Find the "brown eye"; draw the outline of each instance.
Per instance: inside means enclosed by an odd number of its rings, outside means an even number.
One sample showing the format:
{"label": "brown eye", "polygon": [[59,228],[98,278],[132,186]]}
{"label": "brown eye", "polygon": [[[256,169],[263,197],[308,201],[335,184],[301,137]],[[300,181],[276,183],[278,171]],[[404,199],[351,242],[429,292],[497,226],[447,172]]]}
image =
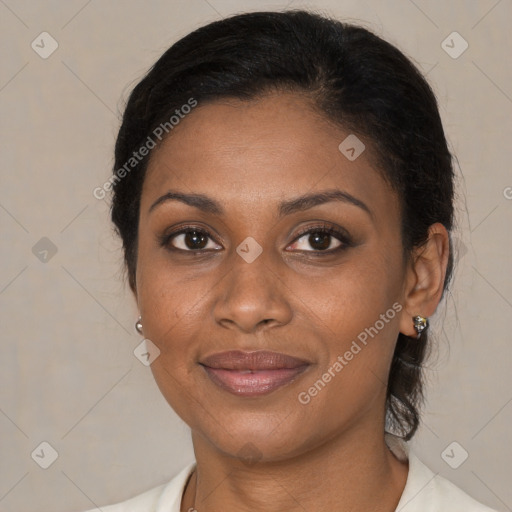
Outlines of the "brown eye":
{"label": "brown eye", "polygon": [[[338,244],[333,247],[332,244],[336,239],[329,233],[317,231],[309,234],[304,235],[294,244],[299,246],[294,248],[300,250],[308,250],[307,246],[311,247],[313,250],[320,251],[333,250],[340,246],[341,242],[337,240]],[[300,243],[303,238],[304,242]]]}
{"label": "brown eye", "polygon": [[318,232],[320,233],[311,234],[309,235],[308,242],[314,249],[319,250],[324,250],[329,249],[333,236],[327,233]]}
{"label": "brown eye", "polygon": [[311,227],[300,232],[296,240],[291,247],[296,250],[315,253],[333,253],[342,250],[351,245],[349,237],[344,233],[332,227],[326,226],[321,226],[317,227]]}
{"label": "brown eye", "polygon": [[184,234],[184,238],[183,240],[185,245],[190,249],[204,249],[207,244],[207,237],[202,233],[195,231],[189,231]]}
{"label": "brown eye", "polygon": [[215,245],[208,247],[209,240],[213,243],[209,234],[205,231],[194,228],[184,228],[179,231],[164,237],[162,244],[173,250],[189,252],[198,252],[204,250],[217,250],[222,247]]}

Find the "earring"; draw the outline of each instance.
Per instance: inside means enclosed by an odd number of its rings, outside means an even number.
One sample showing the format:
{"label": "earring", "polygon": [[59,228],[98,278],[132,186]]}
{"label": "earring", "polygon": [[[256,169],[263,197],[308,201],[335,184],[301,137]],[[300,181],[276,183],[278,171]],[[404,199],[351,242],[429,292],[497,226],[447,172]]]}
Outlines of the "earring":
{"label": "earring", "polygon": [[143,335],[142,326],[141,318],[140,315],[136,323],[135,324],[135,328],[139,334]]}
{"label": "earring", "polygon": [[414,317],[413,316],[414,327],[417,333],[417,337],[419,338],[422,332],[427,328],[428,324],[428,319],[419,315],[418,315]]}

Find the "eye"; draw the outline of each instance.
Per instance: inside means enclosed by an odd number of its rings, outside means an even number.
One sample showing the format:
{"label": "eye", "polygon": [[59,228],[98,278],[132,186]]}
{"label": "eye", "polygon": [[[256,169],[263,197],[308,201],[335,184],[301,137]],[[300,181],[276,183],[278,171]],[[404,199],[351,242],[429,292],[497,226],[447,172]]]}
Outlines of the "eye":
{"label": "eye", "polygon": [[[197,252],[215,250],[223,248],[213,243],[210,234],[206,231],[193,226],[184,226],[178,231],[161,237],[161,244],[171,250],[190,252]],[[211,243],[209,248],[208,244],[208,239]]]}
{"label": "eye", "polygon": [[[328,225],[323,224],[318,226],[309,227],[301,231],[291,247],[296,250],[308,252],[324,253],[331,254],[342,250],[351,245],[350,237],[343,231]],[[308,245],[314,249],[312,251],[307,249]]]}
{"label": "eye", "polygon": [[[349,236],[345,231],[325,224],[315,226],[311,226],[299,232],[294,242],[290,247],[295,250],[315,253],[319,255],[326,254],[331,254],[345,249],[351,245],[351,240]],[[219,245],[215,244],[209,232],[196,226],[182,226],[179,230],[159,237],[161,245],[172,251],[179,251],[199,254],[203,252],[217,251],[223,248]],[[314,250],[308,250],[307,245],[309,245]]]}

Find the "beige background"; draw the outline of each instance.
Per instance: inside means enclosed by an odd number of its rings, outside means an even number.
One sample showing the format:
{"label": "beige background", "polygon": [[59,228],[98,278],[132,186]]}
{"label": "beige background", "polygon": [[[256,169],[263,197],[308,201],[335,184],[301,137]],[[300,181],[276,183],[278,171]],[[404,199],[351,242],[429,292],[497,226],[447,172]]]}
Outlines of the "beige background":
{"label": "beige background", "polygon": [[[512,218],[512,73],[510,64],[512,4],[509,0],[455,1],[435,0],[278,2],[221,0],[122,1],[76,0],[60,1],[0,0],[0,100],[1,158],[0,225],[1,230],[0,301],[2,343],[0,357],[0,511],[77,511],[122,500],[166,481],[193,458],[188,430],[160,395],[149,370],[132,353],[141,340],[132,328],[138,312],[123,282],[120,245],[112,234],[106,202],[94,198],[91,192],[108,178],[112,162],[112,149],[124,97],[151,64],[173,42],[201,24],[241,11],[308,6],[369,27],[403,49],[427,74],[437,94],[447,134],[460,163],[459,203],[458,268],[452,292],[434,322],[438,348],[429,365],[429,401],[422,428],[412,445],[429,466],[487,504],[501,511],[512,510],[511,461],[512,390],[510,325],[512,298],[510,225]],[[452,469],[440,455],[451,442],[457,441],[470,455],[458,469]],[[441,42],[456,30],[470,45],[456,60],[443,51]],[[30,45],[45,30],[58,42],[58,50],[43,60]],[[59,455],[49,469],[42,469],[30,455],[45,440]],[[58,252],[44,255],[49,246],[43,237],[50,239]]]}

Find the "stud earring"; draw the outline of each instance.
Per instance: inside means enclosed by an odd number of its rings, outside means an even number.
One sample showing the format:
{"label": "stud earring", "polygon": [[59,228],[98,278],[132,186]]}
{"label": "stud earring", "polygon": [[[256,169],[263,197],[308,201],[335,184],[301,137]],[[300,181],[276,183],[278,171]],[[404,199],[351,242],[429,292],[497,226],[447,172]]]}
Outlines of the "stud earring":
{"label": "stud earring", "polygon": [[417,333],[417,338],[419,338],[422,332],[427,328],[428,324],[428,319],[422,316],[418,315],[414,317],[413,316],[414,327]]}
{"label": "stud earring", "polygon": [[136,323],[135,324],[135,328],[139,334],[143,335],[142,326],[141,318],[140,315]]}

